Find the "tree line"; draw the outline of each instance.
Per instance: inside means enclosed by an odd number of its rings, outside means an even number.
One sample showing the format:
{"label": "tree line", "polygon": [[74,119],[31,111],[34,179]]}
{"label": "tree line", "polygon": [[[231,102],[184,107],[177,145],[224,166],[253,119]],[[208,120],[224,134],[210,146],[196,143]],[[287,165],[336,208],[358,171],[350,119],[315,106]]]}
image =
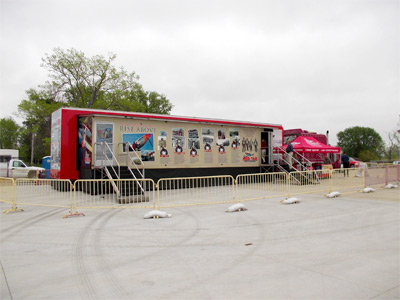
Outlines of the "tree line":
{"label": "tree line", "polygon": [[[55,48],[52,54],[45,54],[41,66],[48,71],[49,80],[35,89],[26,90],[26,97],[18,106],[18,115],[24,119],[21,127],[10,117],[0,119],[0,149],[19,149],[21,157],[36,163],[41,161],[42,157],[50,155],[51,113],[62,107],[71,107],[167,114],[171,112],[173,106],[166,96],[153,91],[145,91],[143,87],[139,82],[139,76],[133,72],[127,72],[123,67],[117,68],[114,64],[117,55],[110,53],[105,57],[99,54],[88,58],[83,52],[72,49]],[[382,159],[388,160],[399,159],[400,139],[399,131],[394,131],[388,134],[389,142],[386,146],[382,138],[374,129],[356,126],[344,130],[338,133],[338,146],[350,156],[358,158],[363,161],[368,161]]]}
{"label": "tree line", "polygon": [[383,160],[388,161],[395,160],[399,160],[400,142],[400,136],[399,131],[395,130],[388,133],[388,139],[389,141],[386,146],[381,136],[373,128],[356,126],[345,129],[337,134],[338,142],[338,146],[341,147],[342,152],[344,152],[348,155],[359,159],[362,161],[367,162],[375,160]]}
{"label": "tree line", "polygon": [[11,117],[0,119],[0,148],[7,149],[20,149],[20,156],[33,162],[39,162],[41,158],[50,154],[51,113],[62,107],[71,107],[138,112],[169,114],[173,106],[166,96],[154,91],[146,91],[139,82],[139,76],[134,72],[128,72],[123,67],[117,68],[115,64],[116,55],[110,52],[107,57],[100,55],[88,57],[81,51],[70,49],[64,50],[56,47],[51,54],[46,54],[42,59],[41,67],[45,68],[48,72],[49,80],[35,89],[26,90],[26,98],[22,100],[18,107],[17,115],[23,119],[22,126],[18,125]]}

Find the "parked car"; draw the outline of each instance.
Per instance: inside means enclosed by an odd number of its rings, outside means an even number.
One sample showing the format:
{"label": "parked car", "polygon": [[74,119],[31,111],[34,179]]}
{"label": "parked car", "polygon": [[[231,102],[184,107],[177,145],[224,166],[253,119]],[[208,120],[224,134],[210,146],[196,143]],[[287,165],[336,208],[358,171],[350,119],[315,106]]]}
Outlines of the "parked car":
{"label": "parked car", "polygon": [[393,164],[396,165],[400,165],[400,161],[394,161]]}
{"label": "parked car", "polygon": [[349,167],[352,168],[357,168],[364,162],[355,159],[351,157],[350,156]]}

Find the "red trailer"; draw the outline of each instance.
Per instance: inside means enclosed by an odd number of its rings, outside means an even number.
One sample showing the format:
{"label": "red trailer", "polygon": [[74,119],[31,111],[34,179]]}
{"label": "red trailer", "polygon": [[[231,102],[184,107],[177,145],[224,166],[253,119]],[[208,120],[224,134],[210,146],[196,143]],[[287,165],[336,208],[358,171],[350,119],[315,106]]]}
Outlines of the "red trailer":
{"label": "red trailer", "polygon": [[[98,178],[98,172],[103,168],[112,165],[120,167],[131,167],[139,161],[140,168],[146,169],[146,178],[157,180],[164,177],[177,177],[223,175],[230,175],[235,176],[239,174],[260,172],[261,166],[273,166],[273,147],[283,146],[283,125],[240,121],[176,116],[145,113],[128,112],[73,108],[62,108],[52,113],[51,146],[51,177],[61,179],[83,179]],[[127,160],[133,152],[138,155],[135,161]],[[261,151],[261,143],[266,147]]]}

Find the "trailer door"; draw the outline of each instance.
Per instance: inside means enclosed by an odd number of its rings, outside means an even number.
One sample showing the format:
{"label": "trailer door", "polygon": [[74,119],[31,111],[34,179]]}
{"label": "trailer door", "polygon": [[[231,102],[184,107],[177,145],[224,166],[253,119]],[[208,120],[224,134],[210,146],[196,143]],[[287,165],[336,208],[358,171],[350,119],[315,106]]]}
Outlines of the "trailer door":
{"label": "trailer door", "polygon": [[96,167],[100,167],[112,165],[116,165],[115,157],[114,128],[114,123],[108,122],[96,122],[95,125],[94,136],[95,134],[94,153],[95,157],[94,158],[94,164]]}
{"label": "trailer door", "polygon": [[265,130],[261,133],[261,165],[269,165],[271,164],[272,152],[272,148],[271,144],[272,138],[272,130],[267,129],[263,129]]}

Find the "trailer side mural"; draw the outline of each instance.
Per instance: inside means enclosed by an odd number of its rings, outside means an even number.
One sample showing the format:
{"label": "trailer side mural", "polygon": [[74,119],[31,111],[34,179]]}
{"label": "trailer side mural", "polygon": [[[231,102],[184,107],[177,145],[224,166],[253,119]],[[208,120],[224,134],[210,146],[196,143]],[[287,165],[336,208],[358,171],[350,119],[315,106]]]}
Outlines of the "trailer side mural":
{"label": "trailer side mural", "polygon": [[[78,109],[68,109],[64,108],[53,113],[52,144],[52,157],[56,162],[59,157],[60,164],[52,168],[52,178],[93,178],[93,169],[99,168],[109,164],[115,164],[115,158],[121,166],[127,163],[123,160],[127,142],[139,153],[146,169],[146,177],[156,179],[163,177],[196,176],[229,174],[233,175],[250,172],[258,172],[261,165],[272,164],[272,146],[277,145],[282,146],[283,134],[282,125],[263,124],[235,121],[181,117],[174,116]],[[265,161],[261,159],[261,146],[262,138],[266,140],[268,149]],[[109,148],[105,150],[102,142],[106,142]],[[61,119],[59,128],[55,120]],[[63,143],[66,138],[70,143]],[[76,141],[75,148],[72,139]],[[74,121],[75,127],[71,126]],[[71,165],[76,167],[72,170]],[[69,162],[64,161],[65,157]]]}

